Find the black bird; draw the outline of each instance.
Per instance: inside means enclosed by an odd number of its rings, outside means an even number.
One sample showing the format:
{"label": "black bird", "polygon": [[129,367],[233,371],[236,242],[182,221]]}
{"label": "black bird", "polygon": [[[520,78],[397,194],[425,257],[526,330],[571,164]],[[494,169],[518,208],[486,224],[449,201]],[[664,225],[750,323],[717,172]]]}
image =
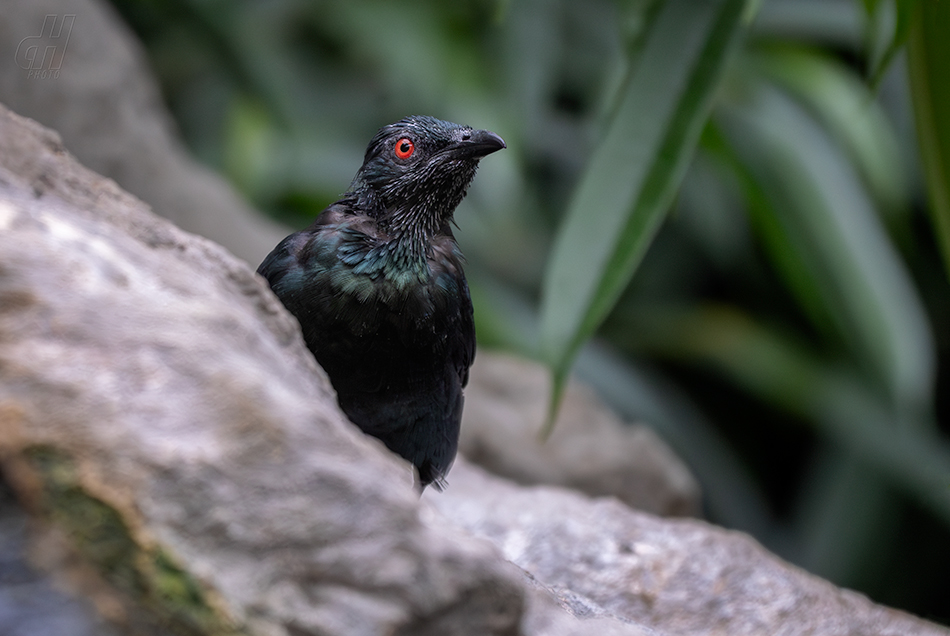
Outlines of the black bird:
{"label": "black bird", "polygon": [[453,214],[474,177],[480,158],[507,146],[497,134],[424,116],[412,116],[380,129],[367,147],[363,163],[343,197],[326,208],[309,228],[286,237],[257,268],[284,305],[299,320],[307,346],[329,375],[343,412],[366,433],[378,438],[417,468],[422,489],[432,482],[440,491],[457,450],[463,394],[475,352],[473,309],[462,265],[463,258],[451,229]]}

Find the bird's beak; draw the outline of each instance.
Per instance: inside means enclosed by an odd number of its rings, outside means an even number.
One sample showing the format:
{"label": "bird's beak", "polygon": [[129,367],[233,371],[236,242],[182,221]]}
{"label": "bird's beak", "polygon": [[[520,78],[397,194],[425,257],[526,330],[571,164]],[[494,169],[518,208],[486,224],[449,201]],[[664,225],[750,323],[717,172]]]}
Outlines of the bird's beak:
{"label": "bird's beak", "polygon": [[452,153],[461,156],[471,158],[480,158],[499,150],[506,148],[506,144],[500,136],[490,131],[484,130],[472,130],[472,131],[464,133],[460,141],[453,145],[451,149]]}

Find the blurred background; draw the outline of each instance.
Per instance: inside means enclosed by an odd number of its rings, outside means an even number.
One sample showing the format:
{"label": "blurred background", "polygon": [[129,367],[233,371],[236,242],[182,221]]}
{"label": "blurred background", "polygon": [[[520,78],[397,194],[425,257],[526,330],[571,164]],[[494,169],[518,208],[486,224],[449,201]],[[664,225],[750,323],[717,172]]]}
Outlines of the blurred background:
{"label": "blurred background", "polygon": [[571,371],[590,383],[627,419],[652,425],[690,465],[703,485],[706,517],[718,524],[752,533],[771,550],[808,570],[884,603],[950,625],[950,289],[940,238],[949,226],[939,167],[942,111],[926,108],[948,76],[933,48],[934,3],[882,0],[585,0],[410,0],[112,0],[145,46],[177,125],[194,155],[229,178],[256,207],[296,230],[345,191],[375,130],[408,114],[426,114],[499,132],[509,149],[486,160],[456,218],[475,304],[479,346],[508,349],[546,362],[559,380]]}

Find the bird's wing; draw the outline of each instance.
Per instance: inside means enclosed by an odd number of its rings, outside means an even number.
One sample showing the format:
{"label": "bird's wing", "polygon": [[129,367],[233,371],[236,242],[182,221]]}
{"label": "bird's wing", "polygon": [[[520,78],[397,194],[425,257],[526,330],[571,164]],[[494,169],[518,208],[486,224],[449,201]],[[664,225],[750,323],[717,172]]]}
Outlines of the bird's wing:
{"label": "bird's wing", "polygon": [[433,241],[432,257],[429,264],[432,277],[434,291],[430,294],[433,298],[436,309],[446,317],[447,323],[442,327],[445,331],[447,340],[447,353],[458,374],[462,387],[467,384],[469,372],[475,353],[475,332],[472,303],[469,290],[462,267],[463,258],[452,236],[444,236]]}
{"label": "bird's wing", "polygon": [[476,338],[472,303],[467,282],[463,276],[461,286],[461,296],[462,302],[459,329],[460,333],[465,334],[460,345],[456,365],[461,381],[462,388],[467,385],[469,377],[469,370],[474,360],[476,347]]}

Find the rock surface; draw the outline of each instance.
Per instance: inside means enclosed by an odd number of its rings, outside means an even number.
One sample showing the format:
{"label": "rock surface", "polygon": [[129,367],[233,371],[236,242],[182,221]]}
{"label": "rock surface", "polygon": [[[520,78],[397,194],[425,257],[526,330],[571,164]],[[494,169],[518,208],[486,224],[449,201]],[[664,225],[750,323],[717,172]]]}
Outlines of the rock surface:
{"label": "rock surface", "polygon": [[860,594],[839,588],[776,558],[745,534],[727,531],[701,521],[663,519],[632,510],[613,498],[590,499],[572,491],[548,487],[525,488],[503,481],[466,462],[458,462],[453,471],[451,485],[442,495],[425,494],[423,500],[452,523],[497,545],[507,558],[530,573],[539,583],[555,591],[562,603],[578,616],[610,616],[645,625],[662,634],[744,636],[800,636],[815,634],[825,636],[947,636],[950,631],[898,611],[876,605]]}
{"label": "rock surface", "polygon": [[[174,127],[164,107],[156,81],[149,70],[141,46],[108,3],[92,0],[4,0],[0,28],[0,101],[13,110],[58,131],[67,146],[85,166],[118,182],[121,187],[150,204],[156,213],[173,221],[180,228],[212,239],[254,266],[290,231],[260,216],[218,176],[189,157],[174,132]],[[26,53],[31,44],[43,51],[49,46],[64,48],[56,74],[43,73],[54,62],[37,58],[31,62]],[[74,16],[67,40],[38,37],[62,26],[69,15]],[[48,16],[54,16],[55,23],[43,28]]]}
{"label": "rock surface", "polygon": [[463,418],[460,451],[469,459],[493,473],[526,485],[545,484],[572,487],[593,496],[612,495],[634,508],[667,516],[699,515],[700,509],[699,486],[687,468],[651,430],[645,427],[626,425],[600,402],[590,389],[573,381],[566,389],[555,428],[549,439],[541,444],[538,434],[546,413],[549,397],[549,374],[541,365],[511,356],[480,351],[471,372]]}
{"label": "rock surface", "polygon": [[153,215],[138,201],[72,160],[56,135],[3,109],[0,121],[0,465],[24,504],[53,525],[77,553],[75,580],[115,622],[131,633],[260,634],[265,636],[319,634],[643,634],[642,628],[606,615],[589,622],[567,614],[542,586],[531,584],[488,543],[446,526],[423,524],[409,466],[346,421],[337,409],[327,381],[303,345],[297,324],[252,271],[210,241],[188,235]]}
{"label": "rock surface", "polygon": [[26,558],[28,519],[25,513],[17,508],[10,495],[0,483],[0,634],[7,636],[115,636],[116,632],[97,615],[92,605],[83,599],[76,598],[57,588],[49,578],[30,565]]}

